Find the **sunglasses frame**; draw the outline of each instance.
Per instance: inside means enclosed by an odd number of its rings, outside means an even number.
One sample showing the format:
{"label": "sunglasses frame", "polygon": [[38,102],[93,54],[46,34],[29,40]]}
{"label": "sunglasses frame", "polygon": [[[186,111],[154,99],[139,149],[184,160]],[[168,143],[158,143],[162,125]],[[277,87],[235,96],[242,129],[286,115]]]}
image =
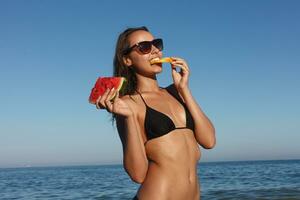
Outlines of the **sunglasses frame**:
{"label": "sunglasses frame", "polygon": [[[138,52],[142,54],[147,54],[151,52],[152,48],[152,46],[154,46],[160,50],[161,52],[163,49],[163,40],[160,38],[156,38],[158,39],[155,39],[151,41],[142,41],[124,50],[124,55],[125,55],[129,54],[132,50],[137,49]],[[140,50],[142,43],[150,43],[151,45],[149,51],[145,52],[144,52]],[[161,48],[159,48],[154,44],[157,43],[161,45]]]}

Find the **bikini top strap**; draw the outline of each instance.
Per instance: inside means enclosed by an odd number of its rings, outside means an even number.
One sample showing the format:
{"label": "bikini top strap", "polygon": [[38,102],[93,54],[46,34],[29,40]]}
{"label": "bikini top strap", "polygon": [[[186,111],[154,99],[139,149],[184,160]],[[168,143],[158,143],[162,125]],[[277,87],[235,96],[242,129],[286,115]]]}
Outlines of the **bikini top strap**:
{"label": "bikini top strap", "polygon": [[167,91],[176,99],[183,105],[185,105],[185,104],[179,94],[174,84],[172,84],[167,87],[166,88]]}
{"label": "bikini top strap", "polygon": [[145,105],[148,106],[144,99],[139,91],[136,90],[136,91],[140,96]]}

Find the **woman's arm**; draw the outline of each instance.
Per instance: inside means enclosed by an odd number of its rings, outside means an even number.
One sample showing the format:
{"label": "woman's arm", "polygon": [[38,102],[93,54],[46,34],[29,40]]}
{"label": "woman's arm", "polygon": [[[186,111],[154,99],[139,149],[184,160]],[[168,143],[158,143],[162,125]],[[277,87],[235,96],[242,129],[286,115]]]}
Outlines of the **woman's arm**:
{"label": "woman's arm", "polygon": [[[201,146],[205,148],[210,149],[214,147],[216,142],[215,134],[215,130],[213,125],[203,112],[200,107],[195,100],[192,95],[188,85],[188,80],[190,72],[189,68],[187,64],[184,60],[180,58],[172,57],[171,68],[172,66],[172,75],[174,83],[176,88],[183,99],[194,120],[195,128],[195,137],[197,141]],[[176,66],[181,68],[180,72],[177,73]]]}
{"label": "woman's arm", "polygon": [[195,128],[195,137],[198,143],[199,144],[203,147],[207,149],[210,149],[214,147],[216,143],[215,132],[214,126],[208,118],[201,109],[193,97],[189,88],[185,88],[180,91],[180,94],[184,100],[186,105],[192,116],[194,120]]}
{"label": "woman's arm", "polygon": [[[108,90],[100,97],[98,99],[96,103],[97,108],[106,109],[107,111],[116,115],[116,120],[118,132],[122,143],[123,151],[123,164],[124,168],[134,182],[142,183],[146,175],[148,168],[148,161],[146,156],[145,149],[141,136],[140,126],[138,124],[137,116],[133,108],[134,104],[130,106],[130,99],[125,96],[119,99],[119,92],[113,90]],[[111,99],[114,97],[113,102]]]}
{"label": "woman's arm", "polygon": [[134,113],[128,116],[116,116],[116,120],[118,132],[122,143],[123,151],[123,164],[124,168],[129,175],[132,180],[138,183],[142,183],[144,181],[148,168],[148,161],[146,155],[145,148],[142,140],[137,118]]}

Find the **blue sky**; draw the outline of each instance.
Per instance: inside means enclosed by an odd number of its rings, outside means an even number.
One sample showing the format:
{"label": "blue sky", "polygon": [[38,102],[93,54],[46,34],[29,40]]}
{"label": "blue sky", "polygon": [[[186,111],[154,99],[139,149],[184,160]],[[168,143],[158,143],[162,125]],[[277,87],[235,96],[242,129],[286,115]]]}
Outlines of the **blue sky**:
{"label": "blue sky", "polygon": [[[146,25],[155,36],[163,38],[165,43],[164,55],[181,57],[187,60],[191,69],[190,87],[199,104],[214,124],[217,137],[217,146],[211,150],[203,150],[201,161],[253,160],[268,159],[300,159],[299,135],[300,113],[300,78],[300,46],[299,1],[256,0],[250,1],[193,1],[177,3],[170,1],[152,1],[145,3],[141,1],[74,1],[41,1],[37,0],[19,1],[0,0],[0,9],[0,167],[92,164],[122,163],[122,148],[116,129],[111,125],[109,115],[104,111],[96,110],[87,100],[90,90],[98,76],[110,76],[112,72],[112,59],[117,35],[127,27]],[[166,86],[172,82],[169,66],[165,65],[163,73],[157,77],[161,86]]]}

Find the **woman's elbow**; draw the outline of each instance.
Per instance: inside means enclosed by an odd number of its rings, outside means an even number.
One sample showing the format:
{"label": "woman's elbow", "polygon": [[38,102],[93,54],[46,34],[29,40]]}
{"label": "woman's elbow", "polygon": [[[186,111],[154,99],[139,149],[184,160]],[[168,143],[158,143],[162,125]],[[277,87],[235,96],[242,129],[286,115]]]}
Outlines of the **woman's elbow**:
{"label": "woman's elbow", "polygon": [[132,181],[134,181],[136,183],[140,184],[144,182],[146,176],[144,174],[132,173],[130,174],[129,175]]}
{"label": "woman's elbow", "polygon": [[126,170],[126,171],[131,179],[133,181],[140,184],[144,182],[146,176],[146,172],[145,172],[141,170],[132,171]]}
{"label": "woman's elbow", "polygon": [[125,170],[131,179],[133,181],[140,184],[143,183],[147,173],[147,169],[146,167],[142,167],[138,166],[137,167],[127,166],[127,168],[125,164]]}
{"label": "woman's elbow", "polygon": [[203,141],[204,140],[198,140],[200,145],[204,148],[207,149],[213,149],[215,147],[216,143],[216,138],[214,137],[210,137],[212,138],[207,138]]}
{"label": "woman's elbow", "polygon": [[198,136],[200,135],[199,133],[196,137],[196,139],[199,145],[206,149],[210,149],[214,148],[216,144],[216,140],[214,128],[212,131],[208,132],[206,132],[205,137],[201,136],[203,137]]}
{"label": "woman's elbow", "polygon": [[216,144],[216,140],[215,139],[209,142],[206,142],[208,143],[201,145],[204,147],[202,148],[209,149],[213,149],[214,148]]}
{"label": "woman's elbow", "polygon": [[207,149],[211,149],[215,147],[216,143],[215,129],[212,125],[211,133],[210,131],[210,136],[208,140],[205,148]]}

